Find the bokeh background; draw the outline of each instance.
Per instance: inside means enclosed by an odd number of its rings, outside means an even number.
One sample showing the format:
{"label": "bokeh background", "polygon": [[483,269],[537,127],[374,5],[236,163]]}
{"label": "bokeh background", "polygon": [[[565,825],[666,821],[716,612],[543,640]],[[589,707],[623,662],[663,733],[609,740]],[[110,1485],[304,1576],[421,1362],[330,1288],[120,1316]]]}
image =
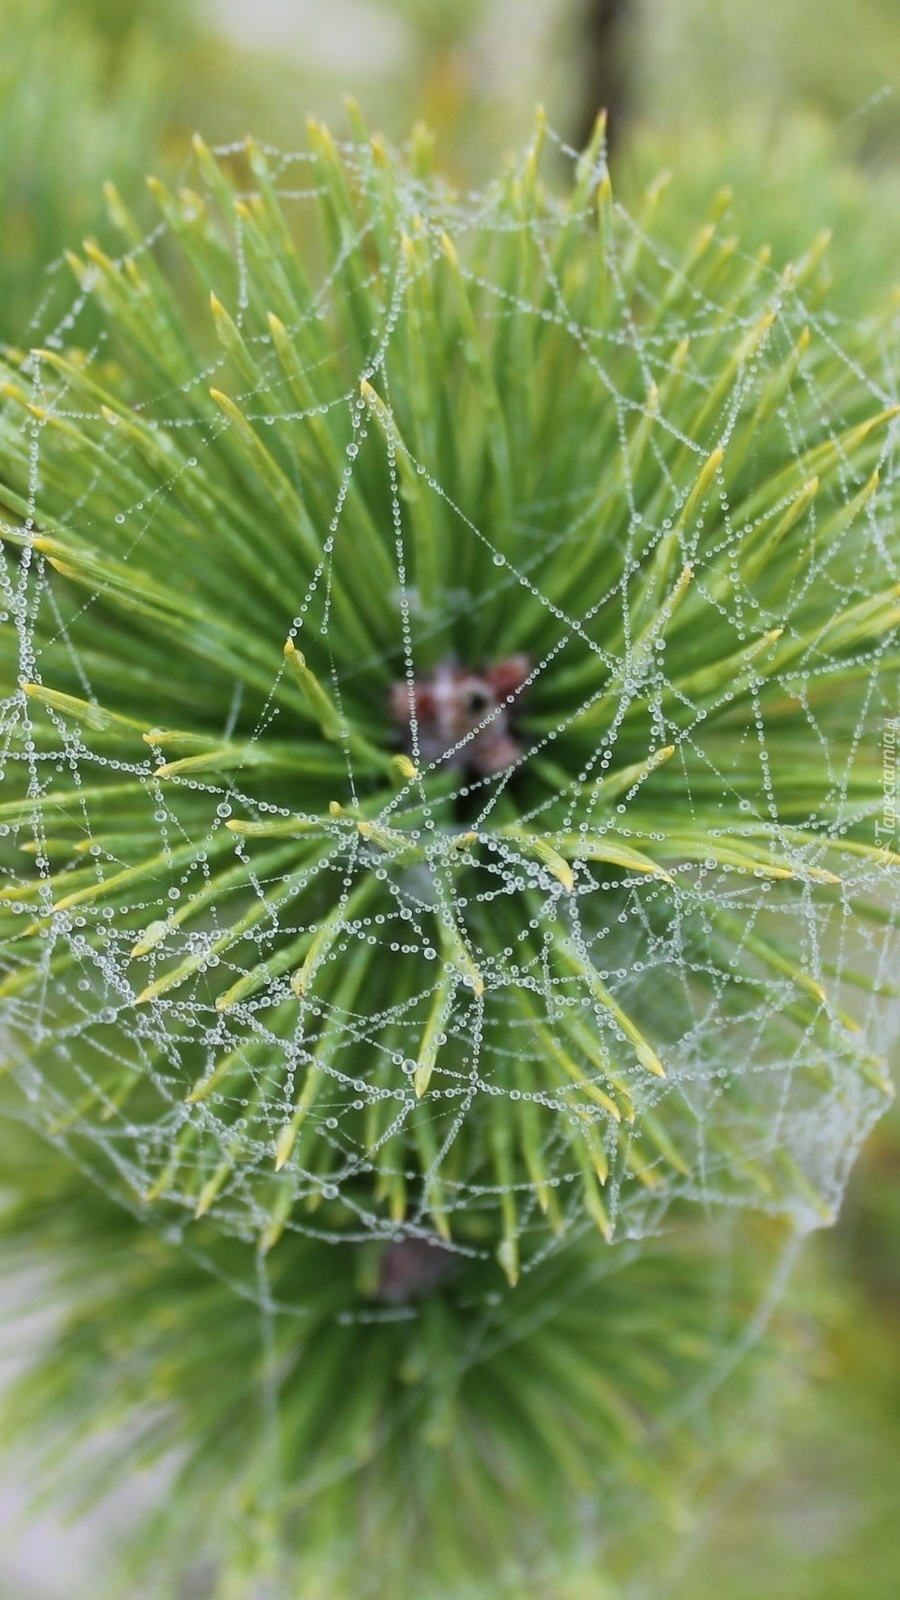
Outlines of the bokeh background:
{"label": "bokeh background", "polygon": [[[730,184],[729,220],[749,246],[771,242],[776,261],[795,257],[821,229],[831,229],[835,337],[887,300],[900,307],[900,4],[894,0],[565,0],[108,0],[0,0],[0,340],[24,348],[63,310],[72,293],[63,251],[106,229],[103,183],[112,179],[140,214],[145,172],[177,178],[196,127],[211,144],[237,141],[246,133],[286,149],[302,147],[308,114],[345,127],[344,96],[357,99],[369,124],[400,144],[418,119],[433,127],[442,168],[461,186],[478,186],[528,136],[538,101],[562,138],[577,148],[601,105],[610,109],[614,181],[627,205],[663,166],[674,173],[668,226],[693,231],[713,193]],[[887,1115],[859,1160],[839,1226],[814,1240],[790,1288],[790,1339],[780,1382],[715,1497],[703,1496],[694,1521],[653,1545],[628,1600],[897,1600],[900,1551],[900,1113]],[[7,1469],[0,1507],[0,1600],[86,1600],[103,1594],[111,1526],[154,1488],[138,1479],[123,1488],[123,1502],[75,1529],[25,1514],[28,1468]]]}

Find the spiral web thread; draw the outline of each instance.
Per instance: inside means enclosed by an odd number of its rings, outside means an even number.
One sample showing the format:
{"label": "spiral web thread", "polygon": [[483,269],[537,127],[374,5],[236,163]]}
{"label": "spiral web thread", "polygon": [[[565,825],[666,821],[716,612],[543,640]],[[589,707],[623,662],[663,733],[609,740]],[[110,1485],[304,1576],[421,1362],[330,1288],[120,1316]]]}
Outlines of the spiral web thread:
{"label": "spiral web thread", "polygon": [[[352,740],[344,739],[345,778],[308,875],[278,902],[279,867],[257,871],[252,839],[227,825],[290,816],[254,789],[253,750],[267,739],[290,742],[297,728],[278,691],[290,669],[272,621],[270,692],[238,682],[217,731],[228,741],[256,695],[244,763],[227,774],[156,773],[174,754],[160,747],[112,758],[91,727],[10,682],[3,705],[4,765],[35,803],[28,816],[4,820],[6,886],[27,924],[41,906],[44,984],[26,986],[15,936],[6,945],[5,1044],[32,1120],[135,1206],[159,1200],[173,1235],[190,1243],[198,1211],[226,1232],[271,1244],[280,1228],[320,1238],[392,1239],[399,1230],[429,1238],[447,1217],[450,1248],[480,1252],[465,1218],[500,1210],[509,1240],[533,1240],[532,1261],[583,1226],[588,1191],[605,1231],[636,1241],[659,1229],[671,1201],[789,1213],[802,1229],[835,1216],[857,1147],[885,1103],[884,1078],[895,1026],[896,943],[887,917],[897,896],[896,751],[900,690],[890,670],[893,633],[859,644],[847,750],[874,775],[860,804],[821,717],[832,676],[844,692],[833,655],[774,675],[801,708],[827,803],[801,838],[797,808],[781,816],[780,745],[771,732],[762,676],[746,697],[733,749],[754,785],[739,784],[704,733],[735,681],[687,693],[666,674],[666,627],[681,599],[670,586],[649,651],[637,650],[622,584],[622,648],[609,652],[591,624],[616,593],[562,607],[542,591],[542,573],[596,516],[603,489],[577,484],[568,500],[517,506],[514,552],[398,436],[391,414],[393,349],[410,315],[399,234],[416,232],[432,254],[448,225],[462,254],[469,234],[514,231],[492,194],[434,199],[408,178],[398,206],[342,242],[346,256],[365,248],[364,230],[391,227],[399,261],[366,362],[330,404],[350,425],[331,524],[288,628],[339,715],[348,686],[405,678],[413,706],[427,630],[477,638],[476,660],[491,660],[479,619],[522,605],[553,620],[556,642],[530,656],[517,733],[522,769],[555,755],[574,716],[554,722],[536,691],[555,663],[596,657],[619,682],[616,708],[552,808],[551,833],[594,837],[601,784],[620,768],[619,730],[636,698],[649,707],[645,761],[674,745],[666,770],[699,773],[744,830],[747,862],[732,863],[720,841],[653,872],[664,841],[701,815],[689,780],[668,784],[651,826],[634,804],[654,774],[632,776],[610,810],[617,839],[643,857],[637,867],[526,849],[511,833],[487,846],[467,884],[444,871],[449,853],[407,864],[383,840],[417,801],[416,778],[403,777],[357,825],[369,791]],[[679,340],[700,351],[713,330],[748,336],[760,310],[718,301],[714,279],[649,332],[630,314],[601,336],[575,318],[550,274],[551,303],[531,304],[483,274],[477,288],[497,316],[553,324],[579,347],[614,422],[614,474],[631,500],[627,537],[644,564],[667,538],[710,447],[672,427],[694,467],[651,526],[630,488],[637,429],[652,429]],[[726,599],[706,598],[745,641],[790,628],[810,586],[828,592],[836,619],[900,579],[890,516],[895,423],[887,423],[875,456],[881,484],[849,526],[859,549],[854,569],[833,526],[770,605],[737,583]],[[891,406],[896,385],[888,351],[874,377],[842,350],[841,329],[750,258],[774,313],[770,331],[723,394],[715,442],[727,452],[735,417],[807,327],[828,353],[827,382],[813,365],[803,372],[806,402],[840,455],[840,385],[866,386],[873,414]],[[391,651],[353,659],[331,653],[339,577],[355,556],[341,536],[361,451],[380,451],[388,466],[394,523]],[[18,634],[20,683],[79,683],[73,693],[94,702],[91,591],[64,589],[37,553],[4,547],[4,626]],[[384,984],[384,1006],[331,1004],[312,983],[298,996],[288,970],[222,1010],[215,1002],[283,944],[317,932],[300,892],[318,873],[341,917],[313,963],[320,974],[364,949],[385,966],[415,960],[415,986]],[[58,909],[50,868],[91,865],[104,880],[131,865],[93,816],[96,785],[139,780],[134,816],[161,868],[120,891],[115,913],[99,897]],[[401,455],[441,513],[480,551],[478,588],[445,585],[430,613],[410,578],[408,490]],[[418,1161],[429,1181],[403,1220],[369,1201],[359,1177],[372,1167],[359,1130],[374,1098],[391,1103],[379,1134],[408,1165],[407,1119],[451,1107],[430,1152],[418,1132]],[[625,1047],[606,1105],[556,1072],[546,1085],[547,1038],[567,1014],[623,1047],[620,1014],[636,1022],[666,1077]],[[454,1144],[496,1101],[540,1106],[540,1142],[526,1170],[451,1165]],[[217,902],[166,938],[167,919],[209,883],[213,856],[223,848],[240,869],[241,908],[268,899],[250,944],[216,949],[228,921]],[[123,563],[140,554],[167,495],[204,465],[200,452],[178,458],[169,483],[129,499],[125,473],[110,478]],[[306,426],[310,413],[292,405],[270,335],[253,332],[252,355],[272,387],[235,395],[252,428]],[[331,1046],[306,1125],[332,1153],[324,1171],[287,1150],[275,1199],[269,1180],[310,1066],[310,1043],[328,1033]],[[719,506],[715,549],[703,545],[702,518],[680,532],[695,594],[720,553],[738,540],[723,474],[713,461],[708,490]],[[467,773],[462,831],[483,843],[517,781],[516,770],[490,778]],[[663,299],[678,260],[617,207],[619,265],[629,247],[647,262],[642,292]],[[285,214],[302,217],[320,186],[310,155],[265,153]],[[552,964],[541,938],[547,924],[564,925],[575,956],[598,976],[613,1004],[598,1006],[577,974]],[[435,1005],[450,1055],[418,1095],[423,1023]],[[218,384],[234,395],[227,349],[192,372],[180,388],[188,404]],[[178,961],[205,957],[204,986],[137,997]],[[804,461],[808,439],[786,399],[773,424],[786,460]],[[51,352],[79,342],[87,292],[40,341]],[[253,1048],[237,1101],[227,1076],[189,1100],[227,1054]],[[634,358],[644,394],[618,392],[605,362],[614,344]],[[503,930],[489,947],[465,942],[469,893]],[[61,819],[39,801],[63,782],[69,788],[69,858],[51,841]],[[178,446],[179,423],[162,389],[138,411]],[[518,223],[547,258],[563,223],[552,211]],[[150,1078],[158,1099],[148,1120],[110,1086]],[[46,473],[41,419],[31,429],[31,503],[38,505]],[[164,221],[123,257],[142,265],[172,242]],[[832,491],[846,508],[861,491],[853,461],[841,463]],[[51,400],[54,417],[79,425],[82,397],[63,389]],[[520,940],[503,911],[524,889],[532,914]],[[371,149],[347,143],[340,159],[369,183]],[[610,1165],[602,1196],[583,1174],[584,1152]],[[794,873],[789,892],[767,868],[775,842]],[[539,836],[552,802],[538,798],[519,820]],[[238,328],[249,299],[238,220]],[[213,454],[234,422],[219,413],[204,435]],[[463,949],[436,946],[439,925],[463,929]],[[105,423],[110,459],[120,459],[121,421]],[[195,1166],[185,1127],[202,1129],[202,1171]],[[543,1227],[543,1187],[557,1194],[554,1228]],[[414,714],[408,756],[427,773]],[[511,991],[529,998],[524,1012],[490,1000]],[[809,1008],[793,1028],[777,1023],[801,998]],[[691,367],[695,391],[712,391],[714,374]],[[100,457],[82,491],[87,502],[105,471]],[[799,957],[779,962],[779,928]],[[34,880],[34,866],[47,894],[14,896]],[[326,307],[340,260],[316,293]],[[742,1005],[732,1003],[741,973],[751,974]],[[271,1018],[287,1002],[296,1012],[289,1027]],[[206,821],[185,828],[180,800]],[[874,921],[857,913],[863,899],[879,908]],[[46,393],[37,362],[30,397]],[[573,1159],[572,1126],[588,1140]],[[824,844],[849,839],[838,860]],[[621,1111],[634,1107],[634,1141]]]}

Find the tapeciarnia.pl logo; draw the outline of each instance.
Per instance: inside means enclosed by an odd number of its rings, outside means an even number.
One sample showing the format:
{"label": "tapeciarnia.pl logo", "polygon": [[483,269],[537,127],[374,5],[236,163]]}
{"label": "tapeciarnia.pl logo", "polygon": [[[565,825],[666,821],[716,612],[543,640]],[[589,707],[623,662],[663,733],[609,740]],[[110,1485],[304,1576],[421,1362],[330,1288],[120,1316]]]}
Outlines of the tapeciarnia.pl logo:
{"label": "tapeciarnia.pl logo", "polygon": [[900,800],[898,793],[898,771],[897,754],[900,741],[900,714],[885,719],[882,737],[882,805],[880,819],[875,822],[876,844],[888,849],[891,840],[896,840],[898,833],[898,807]]}

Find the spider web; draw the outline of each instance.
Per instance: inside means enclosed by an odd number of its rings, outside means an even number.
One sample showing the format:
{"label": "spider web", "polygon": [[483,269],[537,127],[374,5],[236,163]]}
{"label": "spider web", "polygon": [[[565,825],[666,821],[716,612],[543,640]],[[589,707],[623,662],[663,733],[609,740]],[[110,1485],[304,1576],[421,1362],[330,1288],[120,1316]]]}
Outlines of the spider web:
{"label": "spider web", "polygon": [[[275,200],[296,239],[335,201],[321,154],[264,152],[227,219],[213,341],[185,346],[160,314],[131,383],[124,285],[156,286],[160,265],[190,308],[192,225],[223,182],[201,158],[195,180],[213,195],[165,201],[163,223],[133,235],[120,261],[81,260],[81,294],[11,380],[32,412],[9,400],[4,625],[15,646],[3,709],[6,942],[3,1035],[29,1119],[117,1192],[180,1234],[204,1224],[272,1248],[284,1231],[319,1239],[437,1238],[468,1255],[496,1253],[511,1278],[593,1219],[609,1238],[638,1240],[659,1230],[672,1201],[786,1214],[801,1230],[834,1218],[858,1146],[885,1103],[887,1055],[896,1030],[896,857],[895,422],[858,438],[862,418],[890,411],[895,385],[886,342],[876,369],[816,306],[816,252],[789,276],[738,248],[717,222],[682,251],[650,222],[609,201],[605,316],[588,319],[584,278],[567,266],[573,230],[593,230],[603,151],[579,166],[579,205],[510,203],[530,183],[530,156],[504,186],[461,197],[408,173],[387,184],[369,143],[345,142],[335,158],[366,206],[315,233],[307,307],[288,334],[309,340],[292,382],[280,322],[259,315],[279,291],[278,260],[260,264],[259,217]],[[421,706],[441,672],[483,675],[518,653],[523,683],[437,750]],[[446,261],[474,305],[506,389],[491,391],[474,329],[444,336],[428,297]],[[547,329],[577,362],[580,411],[546,368],[527,365]],[[62,365],[98,295],[111,308],[112,333]],[[502,718],[515,758],[495,773],[476,758]],[[822,512],[797,503],[817,464],[829,486]],[[269,439],[294,452],[286,483],[276,479]],[[384,515],[361,542],[374,483]],[[405,685],[407,715],[388,712],[391,684]],[[331,515],[301,519],[306,492]],[[244,147],[216,152],[243,172]],[[726,463],[744,455],[740,494]],[[810,335],[817,359],[791,361]]]}

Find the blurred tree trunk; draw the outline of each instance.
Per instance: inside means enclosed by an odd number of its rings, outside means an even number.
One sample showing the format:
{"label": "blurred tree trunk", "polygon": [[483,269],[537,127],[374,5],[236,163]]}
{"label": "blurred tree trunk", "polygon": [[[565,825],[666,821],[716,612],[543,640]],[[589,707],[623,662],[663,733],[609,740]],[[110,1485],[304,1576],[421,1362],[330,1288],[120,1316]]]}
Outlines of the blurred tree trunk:
{"label": "blurred tree trunk", "polygon": [[635,8],[634,0],[580,0],[580,17],[577,24],[576,49],[580,51],[578,69],[581,85],[576,109],[575,144],[580,149],[588,141],[598,112],[605,109],[608,115],[608,138],[611,146],[621,139],[623,121],[627,115],[629,98],[629,60]]}

